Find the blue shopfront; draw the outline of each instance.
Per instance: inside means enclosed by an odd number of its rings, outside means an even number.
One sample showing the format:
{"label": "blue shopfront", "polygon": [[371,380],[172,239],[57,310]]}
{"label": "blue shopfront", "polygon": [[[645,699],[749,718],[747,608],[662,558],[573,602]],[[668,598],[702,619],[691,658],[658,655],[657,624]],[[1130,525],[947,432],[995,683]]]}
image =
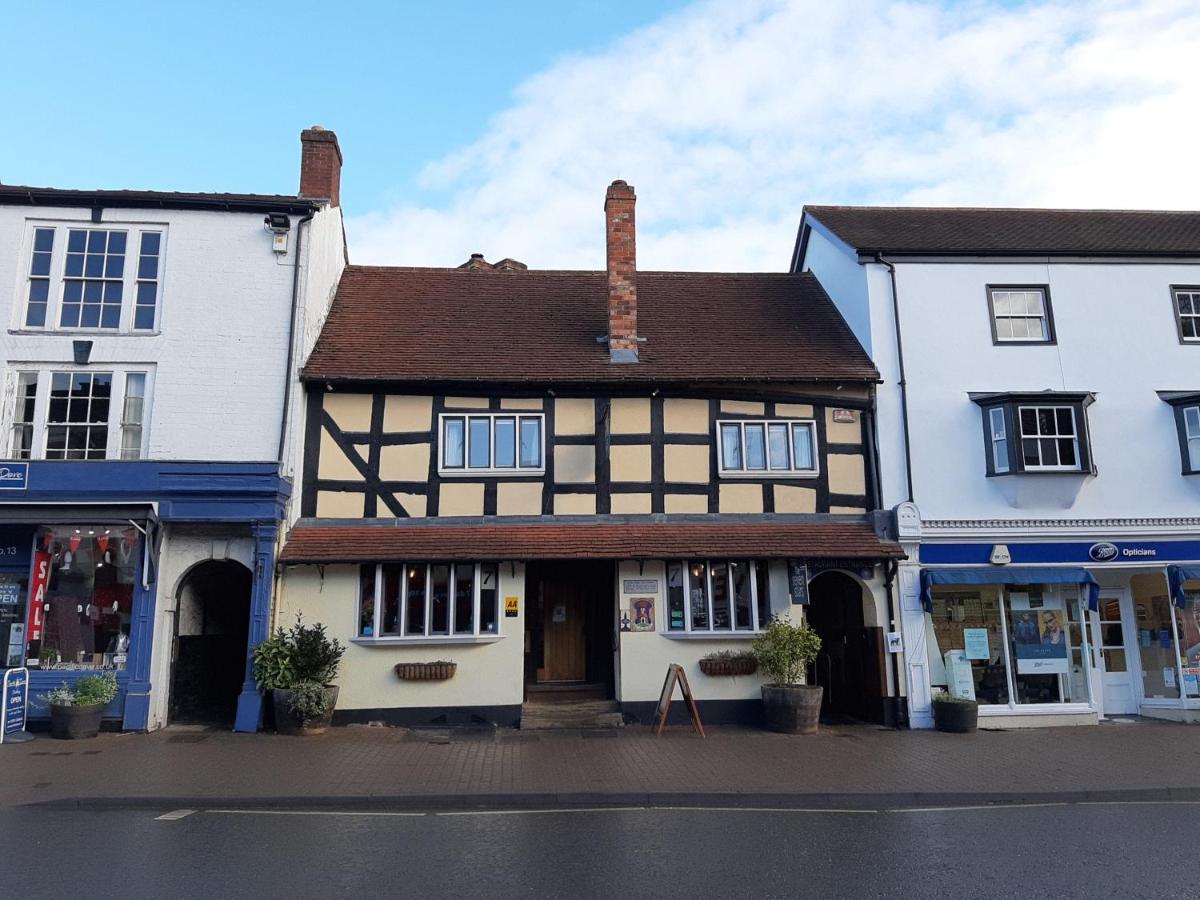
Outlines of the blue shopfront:
{"label": "blue shopfront", "polygon": [[[166,628],[164,616],[174,615],[179,587],[174,572],[192,569],[193,559],[171,559],[172,554],[195,553],[196,542],[185,535],[204,534],[208,547],[238,545],[246,595],[244,604],[228,607],[238,615],[234,653],[219,657],[230,671],[210,673],[206,681],[233,683],[228,705],[230,723],[239,731],[255,731],[261,722],[261,700],[250,671],[249,653],[267,635],[276,542],[290,488],[273,463],[202,463],[138,461],[36,462],[0,464],[0,647],[5,667],[26,665],[30,672],[30,726],[45,722],[49,714],[39,695],[90,674],[113,673],[120,687],[117,697],[104,713],[108,726],[141,731],[166,722],[167,696],[181,639],[179,625]],[[207,634],[220,626],[220,617],[211,614],[199,630]],[[211,569],[214,553],[206,549],[204,556]]]}
{"label": "blue shopfront", "polygon": [[1148,540],[1115,538],[1055,541],[923,542],[920,548],[922,605],[926,615],[925,635],[931,687],[979,700],[981,717],[1021,717],[1023,725],[1040,716],[1060,716],[1077,723],[1090,718],[1139,715],[1190,721],[1200,709],[1200,539]]}

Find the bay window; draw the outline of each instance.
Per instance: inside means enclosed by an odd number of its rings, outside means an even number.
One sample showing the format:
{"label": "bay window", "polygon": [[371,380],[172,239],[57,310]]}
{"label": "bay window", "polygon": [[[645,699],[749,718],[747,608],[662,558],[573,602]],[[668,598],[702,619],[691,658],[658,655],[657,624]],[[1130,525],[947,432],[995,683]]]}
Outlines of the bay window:
{"label": "bay window", "polygon": [[1087,430],[1086,409],[1095,398],[1090,394],[1044,392],[1032,394],[970,394],[970,399],[981,407],[984,434],[986,471],[989,476],[1025,473],[1094,473]]}
{"label": "bay window", "polygon": [[1173,407],[1182,465],[1182,475],[1200,475],[1200,392],[1160,391],[1158,396]]}

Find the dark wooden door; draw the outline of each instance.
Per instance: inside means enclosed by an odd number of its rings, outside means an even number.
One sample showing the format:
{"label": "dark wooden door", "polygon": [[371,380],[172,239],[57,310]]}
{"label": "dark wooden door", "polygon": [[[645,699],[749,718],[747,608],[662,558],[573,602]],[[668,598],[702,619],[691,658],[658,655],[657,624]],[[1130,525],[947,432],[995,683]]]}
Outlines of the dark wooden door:
{"label": "dark wooden door", "polygon": [[865,642],[862,589],[852,578],[836,571],[819,574],[810,584],[810,603],[805,612],[808,622],[822,639],[822,649],[814,664],[815,682],[823,687],[822,713],[825,717],[864,719],[866,711],[863,660]]}
{"label": "dark wooden door", "polygon": [[543,584],[543,666],[540,670],[538,680],[543,682],[566,681],[584,681],[587,676],[587,648],[586,631],[587,609],[584,590],[577,575],[573,578],[566,572],[556,571],[547,574]]}

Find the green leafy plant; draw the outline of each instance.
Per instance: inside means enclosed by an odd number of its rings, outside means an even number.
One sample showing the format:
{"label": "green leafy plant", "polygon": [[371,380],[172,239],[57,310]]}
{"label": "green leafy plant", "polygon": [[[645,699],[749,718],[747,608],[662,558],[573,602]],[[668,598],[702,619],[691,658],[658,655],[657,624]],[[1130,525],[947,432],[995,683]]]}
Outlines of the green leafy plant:
{"label": "green leafy plant", "polygon": [[291,713],[303,722],[319,719],[328,714],[330,707],[330,699],[323,684],[313,681],[302,681],[295,684],[291,689],[291,695],[289,703],[289,709]]}
{"label": "green leafy plant", "polygon": [[106,705],[114,699],[119,691],[115,674],[108,673],[101,675],[91,675],[82,677],[72,686],[65,682],[59,687],[39,696],[39,701],[52,706],[85,706]]}
{"label": "green leafy plant", "polygon": [[821,649],[821,637],[807,624],[794,624],[786,614],[771,619],[763,633],[752,642],[753,653],[770,684],[779,685],[804,684],[808,666],[815,660]]}
{"label": "green leafy plant", "polygon": [[254,675],[260,690],[291,689],[302,682],[312,682],[322,685],[329,685],[336,677],[345,648],[338,640],[329,638],[323,624],[305,625],[298,614],[296,623],[288,629],[278,628],[276,632],[257,646],[253,654]]}
{"label": "green leafy plant", "polygon": [[725,660],[734,661],[750,659],[758,659],[752,650],[742,650],[738,651],[723,650],[711,652],[702,657],[702,660],[717,661],[721,661]]}
{"label": "green leafy plant", "polygon": [[952,694],[947,691],[943,690],[932,695],[932,701],[935,703],[959,704],[968,705],[977,705],[979,701],[964,697],[960,697]]}

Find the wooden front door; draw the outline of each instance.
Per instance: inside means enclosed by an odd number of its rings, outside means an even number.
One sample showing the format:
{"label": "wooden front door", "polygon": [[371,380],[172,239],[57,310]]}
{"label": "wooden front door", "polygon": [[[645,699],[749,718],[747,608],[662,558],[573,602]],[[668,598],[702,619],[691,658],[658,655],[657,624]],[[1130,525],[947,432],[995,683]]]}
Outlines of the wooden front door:
{"label": "wooden front door", "polygon": [[584,592],[578,577],[572,578],[558,572],[548,573],[543,583],[543,636],[544,648],[543,665],[538,674],[538,682],[583,681],[587,678],[587,648],[586,631],[587,609]]}

